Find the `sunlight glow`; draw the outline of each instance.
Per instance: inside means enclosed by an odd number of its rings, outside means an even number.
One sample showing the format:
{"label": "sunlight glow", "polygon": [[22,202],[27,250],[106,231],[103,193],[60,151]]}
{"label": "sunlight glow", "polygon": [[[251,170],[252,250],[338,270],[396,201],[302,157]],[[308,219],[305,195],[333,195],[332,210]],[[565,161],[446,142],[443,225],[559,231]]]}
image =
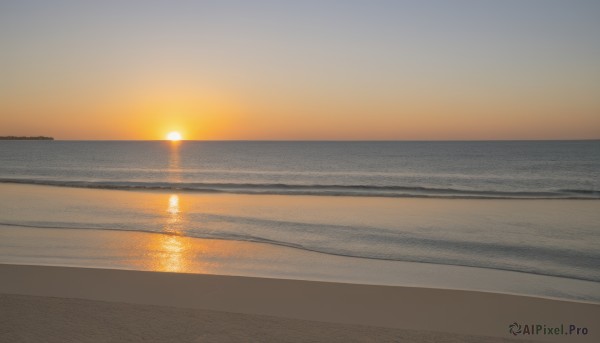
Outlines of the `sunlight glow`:
{"label": "sunlight glow", "polygon": [[167,134],[167,140],[174,141],[178,141],[182,139],[181,133],[174,131]]}

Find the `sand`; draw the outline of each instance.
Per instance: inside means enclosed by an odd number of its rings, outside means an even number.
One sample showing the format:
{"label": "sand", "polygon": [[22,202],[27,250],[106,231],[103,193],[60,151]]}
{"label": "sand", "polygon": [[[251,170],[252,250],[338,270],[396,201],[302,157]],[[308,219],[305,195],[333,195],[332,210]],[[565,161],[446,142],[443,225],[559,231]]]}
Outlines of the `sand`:
{"label": "sand", "polygon": [[[241,314],[205,310],[146,305],[140,305],[73,299],[11,295],[1,294],[0,299],[0,310],[3,314],[0,327],[0,339],[4,342],[184,342],[396,342],[480,342],[482,337],[367,326],[306,321],[268,316]],[[492,338],[492,342],[502,342],[506,340]]]}
{"label": "sand", "polygon": [[0,268],[0,342],[102,342],[113,341],[140,342],[313,341],[359,341],[458,342],[500,342],[513,340],[507,329],[512,322],[552,325],[573,324],[589,329],[586,336],[543,336],[515,337],[520,341],[525,338],[547,341],[594,342],[598,340],[598,319],[600,315],[600,305],[494,293],[391,286],[381,286],[230,276],[60,267],[13,265],[2,264]]}

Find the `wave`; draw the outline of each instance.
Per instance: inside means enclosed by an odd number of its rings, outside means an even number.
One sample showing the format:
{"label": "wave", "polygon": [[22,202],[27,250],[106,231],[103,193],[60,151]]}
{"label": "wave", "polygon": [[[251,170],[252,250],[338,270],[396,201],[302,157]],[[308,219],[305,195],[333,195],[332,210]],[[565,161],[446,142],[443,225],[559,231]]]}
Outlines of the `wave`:
{"label": "wave", "polygon": [[[50,229],[121,231],[169,235],[193,238],[248,242],[266,244],[335,256],[376,260],[438,264],[482,268],[551,276],[590,281],[600,282],[600,276],[594,268],[600,262],[600,258],[597,253],[590,251],[575,251],[567,249],[525,246],[502,243],[460,241],[444,239],[440,240],[426,237],[387,236],[385,240],[398,246],[397,252],[406,250],[409,246],[417,246],[432,251],[444,252],[439,256],[433,256],[409,253],[387,254],[377,250],[363,251],[340,247],[313,245],[308,245],[287,240],[268,238],[246,233],[203,231],[190,231],[172,232],[159,229],[141,229],[130,227],[115,228],[112,224],[104,225],[86,225],[82,223],[4,222],[0,222],[0,226],[5,226]],[[544,261],[543,268],[527,263],[513,263],[517,261]],[[497,257],[490,260],[481,255],[483,251]],[[382,237],[373,237],[364,241],[373,243]],[[360,231],[364,231],[363,227],[354,227]]]}
{"label": "wave", "polygon": [[210,193],[259,194],[282,195],[344,196],[387,197],[440,198],[465,199],[463,198],[485,199],[600,199],[600,191],[592,190],[562,189],[543,191],[511,191],[489,190],[474,190],[447,188],[437,188],[417,186],[342,185],[338,184],[324,185],[320,184],[246,183],[204,183],[123,181],[90,181],[34,179],[0,178],[0,183],[10,183],[82,188],[125,190],[141,190],[174,191]]}

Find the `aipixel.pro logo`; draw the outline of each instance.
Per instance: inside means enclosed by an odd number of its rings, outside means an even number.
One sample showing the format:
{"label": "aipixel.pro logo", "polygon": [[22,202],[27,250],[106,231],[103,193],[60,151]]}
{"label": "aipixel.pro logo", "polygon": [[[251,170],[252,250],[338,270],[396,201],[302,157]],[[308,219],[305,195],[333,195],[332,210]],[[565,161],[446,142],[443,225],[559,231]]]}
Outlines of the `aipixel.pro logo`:
{"label": "aipixel.pro logo", "polygon": [[580,327],[576,325],[572,324],[567,325],[563,324],[555,326],[551,326],[544,324],[521,324],[515,321],[509,325],[509,333],[515,336],[522,335],[582,335],[586,335],[590,332],[587,327]]}

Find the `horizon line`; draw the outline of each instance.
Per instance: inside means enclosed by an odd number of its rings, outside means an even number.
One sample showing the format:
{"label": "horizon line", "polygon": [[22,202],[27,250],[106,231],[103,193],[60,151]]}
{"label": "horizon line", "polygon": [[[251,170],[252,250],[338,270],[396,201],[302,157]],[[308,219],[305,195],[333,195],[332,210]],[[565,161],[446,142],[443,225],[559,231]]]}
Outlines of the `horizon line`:
{"label": "horizon line", "polygon": [[[524,138],[526,139],[220,139],[182,139],[174,142],[182,142],[186,141],[193,142],[490,142],[539,141],[599,141],[600,138],[578,138],[556,139],[530,139]],[[104,141],[108,142],[112,141],[119,142],[155,142],[160,141],[169,142],[173,142],[173,141],[166,139],[65,139],[53,138],[53,141],[95,141],[99,142]]]}

